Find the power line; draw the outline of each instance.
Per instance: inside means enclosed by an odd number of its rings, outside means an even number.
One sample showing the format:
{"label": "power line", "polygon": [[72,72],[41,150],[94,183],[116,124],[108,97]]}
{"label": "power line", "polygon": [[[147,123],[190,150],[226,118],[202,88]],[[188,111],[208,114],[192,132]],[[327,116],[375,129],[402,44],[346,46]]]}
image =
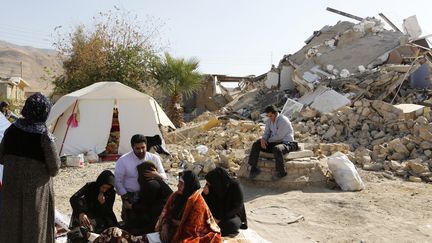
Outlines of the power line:
{"label": "power line", "polygon": [[7,41],[5,42],[10,42],[11,44],[25,46],[30,46],[35,48],[48,49],[52,49],[52,43],[47,40],[46,41],[42,41],[28,38],[23,38],[11,36],[1,36],[0,34],[0,40]]}
{"label": "power line", "polygon": [[50,33],[51,32],[39,31],[31,30],[27,30],[20,28],[13,27],[2,24],[0,27],[2,29],[10,31],[25,33],[29,33],[35,35],[49,35]]}
{"label": "power line", "polygon": [[[25,39],[40,40],[50,40],[46,37],[48,36],[34,36],[27,34],[16,33],[6,32],[2,32],[0,35],[1,36],[10,36],[21,39]],[[0,30],[1,32],[1,28]]]}
{"label": "power line", "polygon": [[52,41],[49,34],[42,34],[40,31],[39,33],[18,29],[10,29],[4,27],[6,26],[1,25],[0,28],[0,38],[2,39],[6,39],[6,41],[12,39],[13,44],[18,44],[15,42],[20,42],[26,44],[24,45],[39,46],[44,46],[42,47],[47,48],[52,45]]}

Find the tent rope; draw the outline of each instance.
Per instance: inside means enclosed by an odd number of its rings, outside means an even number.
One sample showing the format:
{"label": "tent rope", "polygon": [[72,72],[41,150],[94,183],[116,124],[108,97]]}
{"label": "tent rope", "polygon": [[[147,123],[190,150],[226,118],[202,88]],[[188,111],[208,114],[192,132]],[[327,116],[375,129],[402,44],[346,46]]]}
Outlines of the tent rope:
{"label": "tent rope", "polygon": [[[68,131],[70,126],[70,123],[68,123],[67,126],[64,137],[63,138],[63,139],[59,153],[59,155],[60,157],[64,146],[65,140],[67,136]],[[77,99],[75,103],[71,114],[73,114],[75,111],[75,109],[77,105],[78,99]]]}

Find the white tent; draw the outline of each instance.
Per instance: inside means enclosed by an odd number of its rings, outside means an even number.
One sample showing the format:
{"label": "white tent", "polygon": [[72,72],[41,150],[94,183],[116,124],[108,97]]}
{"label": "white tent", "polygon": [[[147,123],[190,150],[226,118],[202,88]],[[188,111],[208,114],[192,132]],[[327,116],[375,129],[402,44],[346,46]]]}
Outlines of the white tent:
{"label": "white tent", "polygon": [[11,123],[8,120],[3,114],[3,113],[0,112],[0,141],[2,140],[5,130],[9,127]]}
{"label": "white tent", "polygon": [[[11,124],[3,114],[3,113],[0,112],[0,142],[2,139],[5,131],[10,125]],[[0,183],[1,185],[3,174],[3,165],[0,164]]]}
{"label": "white tent", "polygon": [[[160,135],[162,137],[158,124],[165,126],[175,127],[156,101],[151,96],[147,95],[118,82],[99,82],[81,89],[61,97],[54,105],[48,118],[47,123],[51,131],[56,136],[56,145],[60,154],[68,154],[75,155],[92,150],[98,153],[103,152],[107,144],[112,124],[113,109],[116,104],[118,110],[118,116],[120,127],[120,135],[119,154],[123,154],[131,150],[130,140],[133,135],[138,133],[148,136]],[[69,119],[73,113],[77,113],[79,117],[77,127],[67,125]]]}

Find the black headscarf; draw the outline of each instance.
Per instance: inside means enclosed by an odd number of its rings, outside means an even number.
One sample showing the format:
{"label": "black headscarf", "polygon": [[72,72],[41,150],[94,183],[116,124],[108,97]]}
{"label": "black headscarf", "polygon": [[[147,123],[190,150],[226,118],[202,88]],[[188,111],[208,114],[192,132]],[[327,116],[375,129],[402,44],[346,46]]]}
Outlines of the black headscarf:
{"label": "black headscarf", "polygon": [[246,212],[244,206],[243,199],[242,190],[237,179],[229,175],[228,171],[219,167],[207,173],[205,177],[206,181],[210,184],[209,187],[209,192],[207,195],[203,194],[203,196],[212,213],[214,217],[221,220],[232,217],[235,215],[239,216],[242,223],[241,229],[247,229],[247,221]]}
{"label": "black headscarf", "polygon": [[155,164],[151,161],[145,161],[137,166],[138,176],[138,183],[140,184],[141,188],[142,186],[146,181],[153,180],[163,180],[159,173],[157,172],[157,168]]}
{"label": "black headscarf", "polygon": [[226,170],[222,168],[219,167],[207,173],[205,177],[206,181],[208,181],[210,185],[209,187],[209,191],[210,193],[215,195],[217,199],[222,200],[227,191],[230,184],[234,182],[234,179],[230,177],[230,176]]}
{"label": "black headscarf", "polygon": [[41,93],[38,92],[28,97],[23,108],[21,112],[23,118],[20,118],[14,122],[15,126],[24,131],[31,133],[44,134],[48,133],[47,127],[45,123],[47,119],[51,109],[51,103],[49,99]]}
{"label": "black headscarf", "polygon": [[9,105],[9,103],[5,101],[2,101],[0,104],[0,111],[3,112],[3,108],[6,107],[10,106]]}
{"label": "black headscarf", "polygon": [[110,185],[113,187],[114,187],[115,183],[114,174],[109,170],[104,170],[98,177],[96,181],[97,186],[99,190],[99,187],[105,184]]}
{"label": "black headscarf", "polygon": [[187,170],[180,173],[179,176],[183,181],[184,183],[183,193],[175,198],[173,203],[173,207],[171,213],[173,218],[177,219],[181,219],[182,214],[187,200],[193,193],[201,188],[199,180],[196,174],[189,170]]}

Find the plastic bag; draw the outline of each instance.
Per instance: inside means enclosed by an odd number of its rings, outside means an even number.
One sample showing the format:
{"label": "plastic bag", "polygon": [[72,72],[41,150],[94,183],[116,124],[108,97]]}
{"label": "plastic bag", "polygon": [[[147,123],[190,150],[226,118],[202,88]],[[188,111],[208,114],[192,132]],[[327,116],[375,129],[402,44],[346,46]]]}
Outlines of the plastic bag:
{"label": "plastic bag", "polygon": [[343,191],[353,191],[364,190],[365,186],[356,169],[354,165],[348,158],[346,155],[340,152],[336,152],[328,158],[328,166],[335,179],[337,184],[340,186]]}
{"label": "plastic bag", "polygon": [[93,150],[89,150],[86,154],[85,158],[88,163],[94,163],[99,161],[99,157]]}
{"label": "plastic bag", "polygon": [[204,145],[198,145],[196,148],[196,149],[198,152],[199,153],[205,155],[208,151],[208,147]]}

